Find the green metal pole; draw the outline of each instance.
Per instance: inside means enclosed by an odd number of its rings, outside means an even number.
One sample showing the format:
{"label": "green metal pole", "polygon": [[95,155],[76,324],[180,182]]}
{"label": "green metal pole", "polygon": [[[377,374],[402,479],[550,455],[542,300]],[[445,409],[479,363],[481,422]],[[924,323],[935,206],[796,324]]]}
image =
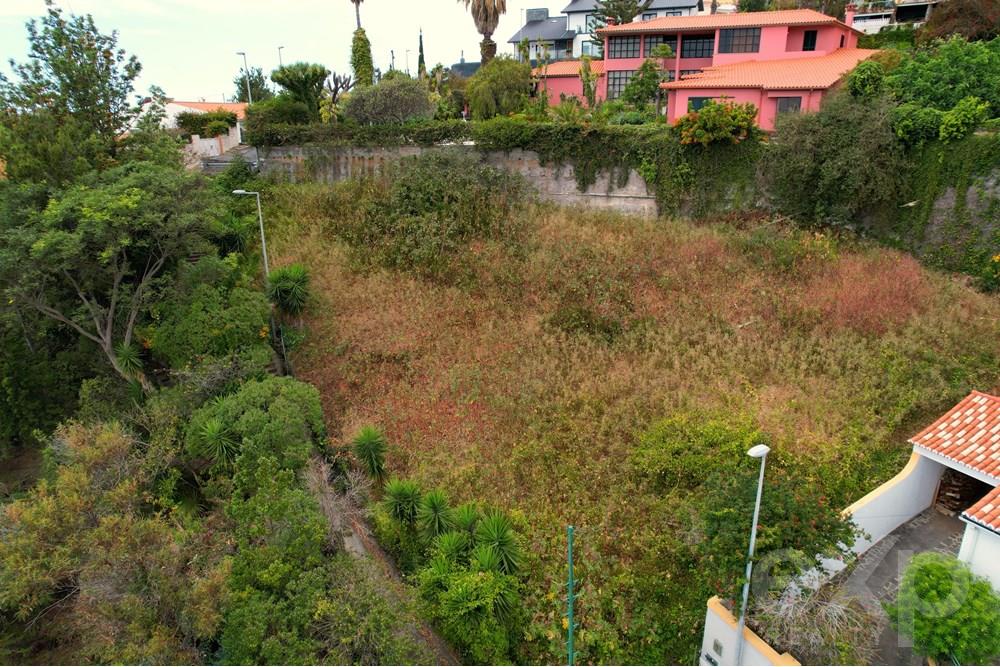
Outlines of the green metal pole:
{"label": "green metal pole", "polygon": [[568,665],[574,665],[574,585],[573,562],[573,541],[574,527],[571,525],[568,526],[568,640],[567,644],[568,652]]}

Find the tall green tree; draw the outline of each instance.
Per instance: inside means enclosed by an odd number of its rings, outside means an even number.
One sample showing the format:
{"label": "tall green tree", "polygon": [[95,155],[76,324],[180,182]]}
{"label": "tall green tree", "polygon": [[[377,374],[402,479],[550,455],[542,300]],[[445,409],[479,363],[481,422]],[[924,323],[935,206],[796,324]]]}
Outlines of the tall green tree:
{"label": "tall green tree", "polygon": [[505,115],[523,110],[528,101],[531,89],[531,66],[506,56],[502,56],[491,61],[481,68],[467,81],[466,94],[473,117],[478,120],[484,120],[499,115]]}
{"label": "tall green tree", "polygon": [[239,102],[249,102],[247,90],[247,79],[249,79],[249,87],[250,93],[254,102],[260,102],[274,97],[274,92],[268,84],[267,79],[264,74],[262,68],[256,67],[251,67],[248,73],[241,69],[238,75],[234,78],[233,83],[235,90],[234,99]]}
{"label": "tall green tree", "polygon": [[418,69],[418,77],[422,79],[427,77],[426,61],[425,60],[423,36],[421,29],[419,37],[419,46]]}
{"label": "tall green tree", "polygon": [[200,179],[180,169],[145,163],[123,165],[89,177],[51,199],[43,211],[27,209],[0,224],[0,290],[6,303],[34,310],[96,345],[116,373],[124,378],[137,381],[147,390],[153,388],[143,369],[134,336],[164,278],[185,256],[210,249],[205,237],[211,206]]}
{"label": "tall green tree", "polygon": [[374,65],[371,50],[371,45],[364,30],[360,27],[355,31],[352,42],[351,63],[356,87],[366,87],[374,84]]}
{"label": "tall green tree", "polygon": [[48,0],[46,16],[28,23],[29,59],[23,63],[11,62],[14,79],[0,74],[0,155],[9,178],[61,185],[91,168],[108,166],[116,154],[119,138],[133,123],[141,111],[132,86],[141,69],[139,62],[119,48],[117,33],[101,34],[91,16],[66,16]]}
{"label": "tall green tree", "polygon": [[305,104],[313,116],[318,118],[319,112],[319,105],[326,79],[330,75],[330,71],[323,65],[301,62],[283,66],[273,71],[270,78],[296,101]]}
{"label": "tall green tree", "polygon": [[506,11],[506,0],[458,0],[465,4],[466,9],[470,11],[478,32],[484,37],[481,43],[481,64],[485,65],[496,56],[497,46],[491,37],[497,28],[500,18]]}

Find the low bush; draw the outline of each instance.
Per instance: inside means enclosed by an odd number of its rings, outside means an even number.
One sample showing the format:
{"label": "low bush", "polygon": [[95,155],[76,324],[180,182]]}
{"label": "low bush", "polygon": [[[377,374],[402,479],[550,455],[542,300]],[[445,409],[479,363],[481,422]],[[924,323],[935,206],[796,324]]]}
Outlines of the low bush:
{"label": "low bush", "polygon": [[892,127],[897,137],[908,147],[919,147],[927,142],[937,139],[939,135],[943,113],[942,111],[913,102],[907,102],[895,107],[892,111]]}
{"label": "low bush", "polygon": [[914,556],[903,575],[895,602],[886,606],[890,619],[899,632],[911,638],[916,652],[942,663],[950,661],[956,664],[990,664],[1000,656],[1000,598],[987,580],[973,574],[966,564],[951,555],[928,552]]}
{"label": "low bush", "polygon": [[735,144],[758,138],[760,132],[756,125],[757,107],[751,103],[716,102],[710,99],[701,109],[687,113],[677,121],[676,126],[679,131],[682,144],[698,144],[705,146],[715,143],[726,143]]}
{"label": "low bush", "polygon": [[237,117],[234,112],[226,111],[220,108],[216,110],[202,113],[194,112],[183,112],[178,114],[176,119],[177,126],[187,135],[198,135],[202,137],[216,136],[228,132],[230,127],[235,127],[237,123]]}
{"label": "low bush", "polygon": [[309,273],[303,264],[296,263],[273,269],[268,278],[267,294],[270,302],[283,312],[293,316],[301,314],[310,299],[309,280]]}
{"label": "low bush", "polygon": [[305,125],[311,122],[312,118],[310,111],[307,105],[287,95],[279,95],[271,99],[258,102],[248,106],[246,112],[246,124],[248,134],[260,133],[273,126],[296,125]]}
{"label": "low bush", "polygon": [[409,78],[384,79],[374,86],[362,87],[352,92],[345,105],[344,112],[347,118],[362,125],[398,124],[416,120],[427,120],[434,117],[435,110],[424,82]]}
{"label": "low bush", "polygon": [[976,97],[970,96],[962,99],[951,109],[942,113],[939,131],[939,137],[944,143],[964,138],[979,126],[988,116],[990,105]]}

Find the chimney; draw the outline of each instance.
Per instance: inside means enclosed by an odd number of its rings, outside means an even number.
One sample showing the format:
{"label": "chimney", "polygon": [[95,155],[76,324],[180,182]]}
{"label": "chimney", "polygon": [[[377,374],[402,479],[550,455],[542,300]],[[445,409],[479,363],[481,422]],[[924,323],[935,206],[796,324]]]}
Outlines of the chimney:
{"label": "chimney", "polygon": [[857,8],[855,4],[850,3],[845,6],[845,24],[849,26],[853,26],[854,19],[856,12]]}

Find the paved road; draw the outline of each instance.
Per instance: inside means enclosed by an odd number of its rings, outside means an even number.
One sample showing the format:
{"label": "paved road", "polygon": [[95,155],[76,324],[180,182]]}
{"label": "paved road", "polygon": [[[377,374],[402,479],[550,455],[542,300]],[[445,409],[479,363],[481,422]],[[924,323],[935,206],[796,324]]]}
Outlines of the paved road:
{"label": "paved road", "polygon": [[891,626],[881,604],[895,599],[901,576],[911,558],[917,553],[932,551],[956,555],[961,542],[964,526],[957,516],[949,516],[932,507],[899,528],[879,542],[862,556],[843,585],[847,592],[860,598],[879,618],[882,626],[878,644],[876,665],[924,665],[924,659],[914,654],[907,638],[899,636]]}

